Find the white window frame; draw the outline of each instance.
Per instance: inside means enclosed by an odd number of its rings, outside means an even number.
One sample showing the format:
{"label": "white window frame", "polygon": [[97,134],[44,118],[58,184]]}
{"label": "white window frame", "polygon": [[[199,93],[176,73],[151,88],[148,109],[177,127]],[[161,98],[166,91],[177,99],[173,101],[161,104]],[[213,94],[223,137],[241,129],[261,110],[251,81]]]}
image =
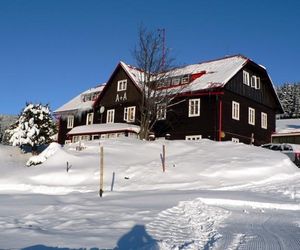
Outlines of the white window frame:
{"label": "white window frame", "polygon": [[260,77],[256,77],[256,84],[255,89],[260,89],[261,87],[261,81]]}
{"label": "white window frame", "polygon": [[255,125],[255,109],[250,107],[248,109],[248,123],[251,125]]}
{"label": "white window frame", "polygon": [[90,125],[93,124],[94,114],[95,113],[87,113],[86,121],[86,125]]}
{"label": "white window frame", "polygon": [[72,140],[68,140],[70,139],[66,140],[65,141],[65,145],[72,143]]}
{"label": "white window frame", "polygon": [[191,117],[195,117],[200,116],[200,98],[196,98],[198,99],[189,99],[189,103],[188,116]]}
{"label": "white window frame", "polygon": [[122,79],[124,80],[119,80],[117,83],[117,91],[125,91],[127,88],[127,79]]}
{"label": "white window frame", "polygon": [[256,88],[257,77],[254,75],[252,76],[251,77],[251,86],[252,88]]}
{"label": "white window frame", "polygon": [[267,113],[261,112],[261,126],[263,129],[267,129],[268,123],[268,118]]}
{"label": "white window frame", "polygon": [[232,137],[231,141],[235,143],[239,143],[239,139],[238,138]]}
{"label": "white window frame", "polygon": [[246,85],[250,86],[250,77],[249,72],[248,72],[244,70],[243,71],[243,83]]}
{"label": "white window frame", "polygon": [[167,104],[165,103],[160,103],[162,104],[157,104],[157,108],[156,115],[157,120],[165,120],[166,118],[167,108]]}
{"label": "white window frame", "polygon": [[115,109],[109,109],[108,111],[107,109],[106,122],[107,123],[114,123]]}
{"label": "white window frame", "polygon": [[234,101],[232,101],[232,119],[237,120],[241,119],[240,118],[240,104],[238,102]]}
{"label": "white window frame", "polygon": [[185,136],[185,140],[190,140],[194,141],[201,140],[202,139],[202,135],[188,135],[190,136]]}
{"label": "white window frame", "polygon": [[135,106],[131,106],[129,107],[125,107],[124,110],[124,121],[131,123],[129,122],[134,122],[135,120],[135,112],[136,108]]}
{"label": "white window frame", "polygon": [[67,118],[67,128],[69,129],[74,127],[74,116],[73,115],[69,115]]}
{"label": "white window frame", "polygon": [[75,134],[72,138],[72,143],[76,143],[76,142],[80,141],[80,136],[76,135]]}

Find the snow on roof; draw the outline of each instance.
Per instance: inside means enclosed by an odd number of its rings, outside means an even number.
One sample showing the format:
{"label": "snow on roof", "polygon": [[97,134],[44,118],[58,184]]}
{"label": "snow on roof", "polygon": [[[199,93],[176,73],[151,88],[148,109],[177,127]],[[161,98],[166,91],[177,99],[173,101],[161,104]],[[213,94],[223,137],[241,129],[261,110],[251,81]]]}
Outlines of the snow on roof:
{"label": "snow on roof", "polygon": [[201,72],[205,72],[205,74],[191,82],[184,91],[194,91],[211,88],[212,83],[214,87],[218,86],[219,87],[223,87],[240,69],[244,66],[248,59],[242,56],[235,56],[212,61],[202,63],[198,64],[189,65],[185,67],[177,69],[171,72],[171,76],[200,73]]}
{"label": "snow on roof", "polygon": [[300,119],[280,119],[276,120],[276,134],[280,133],[300,133]]}
{"label": "snow on roof", "polygon": [[[184,92],[190,91],[194,91],[206,89],[214,87],[222,87],[243,67],[248,60],[246,57],[239,55],[233,56],[210,61],[197,64],[194,64],[172,70],[167,73],[167,77],[174,77],[176,76],[194,74],[204,72],[202,76],[194,80],[184,88]],[[139,85],[140,85],[143,74],[141,70],[132,66],[128,65],[123,62],[120,62],[123,67],[128,73],[131,78]],[[182,86],[177,87],[182,89]]]}
{"label": "snow on roof", "polygon": [[68,134],[68,135],[85,134],[105,133],[120,131],[129,131],[137,133],[139,133],[140,129],[140,127],[136,125],[124,123],[111,123],[107,124],[95,124],[80,126],[74,127]]}
{"label": "snow on roof", "polygon": [[121,65],[128,74],[133,81],[140,87],[141,87],[140,84],[143,80],[145,78],[143,78],[144,76],[143,71],[133,66],[127,64],[121,61],[120,62]]}
{"label": "snow on roof", "polygon": [[54,111],[54,113],[58,113],[62,112],[80,110],[84,110],[91,109],[94,102],[94,100],[93,99],[84,101],[84,96],[88,96],[87,95],[99,92],[99,95],[103,89],[105,85],[105,83],[93,88],[91,88],[81,93]]}

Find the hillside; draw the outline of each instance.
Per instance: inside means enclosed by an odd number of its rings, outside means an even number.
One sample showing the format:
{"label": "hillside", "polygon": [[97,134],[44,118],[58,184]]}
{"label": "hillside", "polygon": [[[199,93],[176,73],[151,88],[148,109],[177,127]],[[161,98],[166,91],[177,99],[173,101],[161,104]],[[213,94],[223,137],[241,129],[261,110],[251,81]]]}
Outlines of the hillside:
{"label": "hillside", "polygon": [[[83,151],[76,151],[76,145],[71,144],[63,148],[56,144],[51,144],[44,154],[47,158],[43,164],[29,168],[24,166],[30,155],[21,155],[17,149],[7,146],[0,146],[1,167],[0,188],[0,200],[2,205],[0,209],[0,248],[21,248],[39,245],[48,249],[52,247],[77,249],[81,248],[152,249],[216,249],[275,249],[279,246],[283,249],[299,249],[300,227],[300,172],[285,155],[257,147],[227,142],[217,143],[206,139],[198,142],[182,141],[161,141],[149,142],[130,139],[100,141],[104,148],[104,196],[99,198],[99,142],[85,142]],[[163,143],[166,147],[166,172],[162,171],[160,156]],[[111,192],[112,174],[115,173],[115,184]],[[67,164],[72,167],[66,172]]]}

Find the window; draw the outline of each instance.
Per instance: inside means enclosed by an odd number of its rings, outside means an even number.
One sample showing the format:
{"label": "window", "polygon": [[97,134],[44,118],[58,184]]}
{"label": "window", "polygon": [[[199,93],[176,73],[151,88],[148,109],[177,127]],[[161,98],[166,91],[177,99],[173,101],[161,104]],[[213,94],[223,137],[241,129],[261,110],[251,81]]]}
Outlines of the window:
{"label": "window", "polygon": [[166,118],[166,114],[167,106],[164,102],[164,104],[158,104],[157,107],[157,111],[156,116],[158,120],[165,120]]}
{"label": "window", "polygon": [[127,79],[123,79],[125,80],[119,80],[117,84],[117,91],[125,91],[127,88]]}
{"label": "window", "polygon": [[183,83],[181,84],[185,84],[189,83],[189,75],[185,75],[184,77],[183,75],[181,82]]}
{"label": "window", "polygon": [[185,136],[185,140],[194,140],[192,141],[201,140],[202,139],[202,135],[192,135],[188,136]]}
{"label": "window", "polygon": [[69,128],[73,128],[74,126],[74,116],[68,116],[67,119],[67,126],[68,130]]}
{"label": "window", "polygon": [[257,80],[256,76],[253,75],[251,78],[251,87],[256,88],[256,78]]}
{"label": "window", "polygon": [[72,141],[70,140],[65,140],[65,143],[66,145],[72,143]]}
{"label": "window", "polygon": [[83,141],[89,141],[91,137],[89,136],[91,135],[83,135],[79,138]]}
{"label": "window", "polygon": [[239,120],[239,103],[234,101],[232,101],[232,119],[237,120]]}
{"label": "window", "polygon": [[128,107],[124,108],[124,120],[127,122],[134,122],[135,120],[135,106],[131,106],[133,107]]}
{"label": "window", "polygon": [[87,116],[86,121],[86,125],[88,125],[93,124],[93,120],[94,114],[92,113],[88,113]]}
{"label": "window", "polygon": [[256,84],[255,88],[258,89],[260,89],[261,84],[260,77],[256,77]]}
{"label": "window", "polygon": [[239,139],[237,138],[232,137],[232,142],[237,143],[239,143]]}
{"label": "window", "polygon": [[172,85],[179,85],[180,83],[180,78],[178,77],[174,78],[172,80]]}
{"label": "window", "polygon": [[115,110],[113,109],[109,109],[111,110],[107,110],[106,123],[114,123],[114,116]]}
{"label": "window", "polygon": [[249,86],[250,85],[250,81],[248,80],[250,80],[249,76],[249,72],[248,72],[244,70],[243,73],[243,83]]}
{"label": "window", "polygon": [[191,117],[200,116],[200,99],[190,99],[189,102],[189,111],[188,116]]}
{"label": "window", "polygon": [[73,136],[72,138],[72,142],[75,143],[79,141],[80,141],[80,136]]}
{"label": "window", "polygon": [[261,127],[265,129],[267,129],[267,114],[263,112],[261,112]]}
{"label": "window", "polygon": [[248,123],[252,125],[255,125],[255,109],[254,109],[250,107],[248,109]]}

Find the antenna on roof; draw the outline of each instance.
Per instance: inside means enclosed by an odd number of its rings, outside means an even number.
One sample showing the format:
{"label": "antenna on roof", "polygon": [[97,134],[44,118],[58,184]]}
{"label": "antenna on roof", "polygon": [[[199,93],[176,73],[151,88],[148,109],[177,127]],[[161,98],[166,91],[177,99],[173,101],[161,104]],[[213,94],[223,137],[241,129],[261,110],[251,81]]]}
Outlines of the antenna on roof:
{"label": "antenna on roof", "polygon": [[165,65],[165,39],[166,41],[165,36],[165,28],[163,28],[159,29],[161,28],[158,29],[159,35],[160,36],[162,36],[162,62],[161,64],[163,64],[160,66],[164,67]]}

